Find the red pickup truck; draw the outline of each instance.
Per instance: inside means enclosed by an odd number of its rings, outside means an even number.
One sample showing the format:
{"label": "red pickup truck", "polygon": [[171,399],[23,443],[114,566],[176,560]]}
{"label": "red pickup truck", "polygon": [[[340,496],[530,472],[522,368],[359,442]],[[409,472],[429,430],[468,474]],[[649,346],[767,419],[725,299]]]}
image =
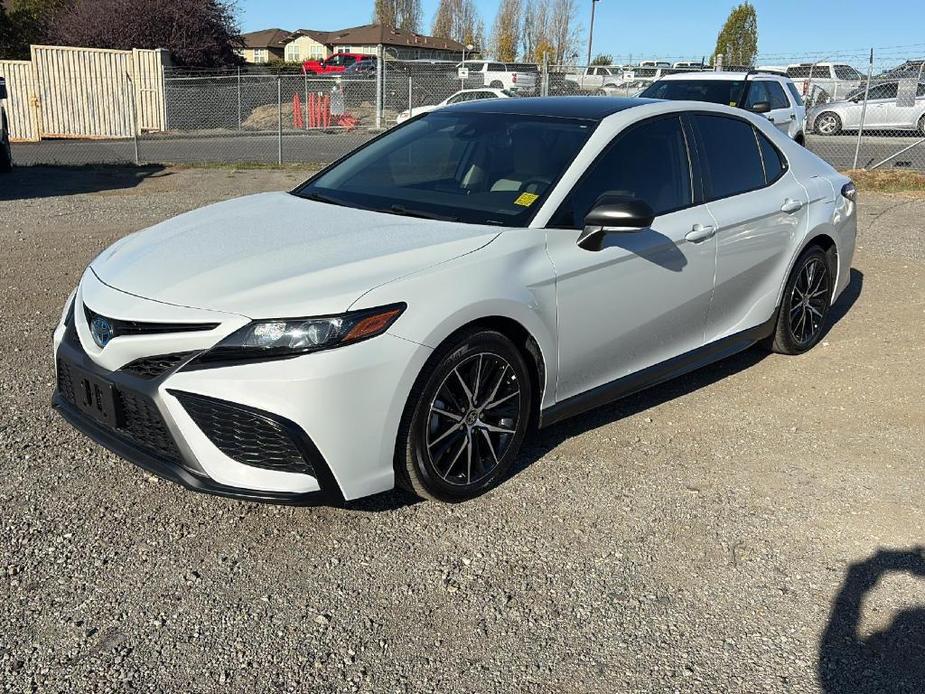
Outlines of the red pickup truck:
{"label": "red pickup truck", "polygon": [[320,61],[316,60],[308,60],[303,63],[303,71],[307,74],[327,74],[342,73],[348,67],[361,60],[373,60],[376,56],[363,54],[341,52]]}

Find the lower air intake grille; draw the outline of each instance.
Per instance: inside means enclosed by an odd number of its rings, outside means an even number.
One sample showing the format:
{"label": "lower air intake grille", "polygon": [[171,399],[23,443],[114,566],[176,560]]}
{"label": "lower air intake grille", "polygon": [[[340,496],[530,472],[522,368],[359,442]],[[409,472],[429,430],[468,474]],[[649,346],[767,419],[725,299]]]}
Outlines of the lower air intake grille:
{"label": "lower air intake grille", "polygon": [[154,449],[174,461],[180,461],[180,454],[155,404],[144,396],[124,390],[117,390],[117,397],[121,404],[120,411],[122,419],[121,429],[143,446]]}
{"label": "lower air intake grille", "polygon": [[120,371],[127,372],[144,379],[154,379],[175,368],[191,356],[195,352],[182,352],[139,358],[122,367]]}
{"label": "lower air intake grille", "polygon": [[272,415],[248,407],[209,397],[177,391],[169,391],[176,397],[193,420],[216,447],[235,461],[248,465],[265,469],[303,473],[314,475],[313,467],[302,455],[287,426]]}
{"label": "lower air intake grille", "polygon": [[76,403],[71,372],[69,367],[66,361],[59,359],[57,361],[57,377],[58,389],[64,399],[68,402],[72,404]]}

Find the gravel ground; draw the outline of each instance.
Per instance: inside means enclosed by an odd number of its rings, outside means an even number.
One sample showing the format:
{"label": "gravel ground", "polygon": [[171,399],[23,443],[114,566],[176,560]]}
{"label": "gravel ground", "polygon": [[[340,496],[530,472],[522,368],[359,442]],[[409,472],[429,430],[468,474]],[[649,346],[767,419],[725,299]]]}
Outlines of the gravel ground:
{"label": "gravel ground", "polygon": [[465,505],[443,506],[392,493],[341,508],[277,508],[194,494],[149,476],[73,432],[48,408],[53,382],[49,335],[66,296],[90,258],[122,234],[214,200],[294,185],[302,172],[157,169],[139,171],[24,169],[0,181],[0,336],[5,344],[0,375],[0,680],[7,691],[113,691],[626,692],[925,692],[925,556],[912,551],[925,540],[925,243],[922,232],[925,198],[863,195],[860,239],[852,285],[835,310],[836,321],[822,344],[804,357],[788,358],[753,350],[680,380],[544,431],[529,445],[519,472],[493,493]]}

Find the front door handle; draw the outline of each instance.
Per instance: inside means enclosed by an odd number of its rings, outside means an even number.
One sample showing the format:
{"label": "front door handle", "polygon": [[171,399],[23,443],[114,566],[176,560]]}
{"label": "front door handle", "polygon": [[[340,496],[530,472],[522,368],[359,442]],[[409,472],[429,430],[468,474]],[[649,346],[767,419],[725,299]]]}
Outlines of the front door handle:
{"label": "front door handle", "polygon": [[800,210],[803,206],[803,202],[798,200],[787,198],[782,205],[780,209],[782,212],[790,214],[794,213]]}
{"label": "front door handle", "polygon": [[695,224],[692,228],[692,230],[686,234],[685,239],[690,242],[697,243],[711,238],[715,233],[715,226],[709,225]]}

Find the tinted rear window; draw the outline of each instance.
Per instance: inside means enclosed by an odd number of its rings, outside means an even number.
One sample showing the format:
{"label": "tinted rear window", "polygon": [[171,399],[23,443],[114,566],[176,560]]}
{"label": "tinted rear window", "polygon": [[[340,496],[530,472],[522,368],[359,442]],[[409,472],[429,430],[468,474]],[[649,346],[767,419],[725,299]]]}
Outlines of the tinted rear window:
{"label": "tinted rear window", "polygon": [[649,86],[640,96],[648,98],[654,98],[670,100],[688,100],[699,101],[729,105],[736,105],[742,90],[743,82],[735,80],[660,80]]}
{"label": "tinted rear window", "polygon": [[763,187],[765,183],[765,173],[754,130],[750,124],[739,119],[722,116],[702,114],[693,114],[693,121],[698,131],[703,153],[705,176],[709,189],[709,199],[716,199],[728,197]]}

